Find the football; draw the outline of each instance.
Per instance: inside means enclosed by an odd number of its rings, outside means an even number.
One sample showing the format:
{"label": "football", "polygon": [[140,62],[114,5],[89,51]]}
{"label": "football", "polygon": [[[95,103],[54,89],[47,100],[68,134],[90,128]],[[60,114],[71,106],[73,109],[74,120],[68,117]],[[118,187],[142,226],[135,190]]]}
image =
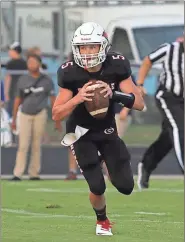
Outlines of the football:
{"label": "football", "polygon": [[93,83],[88,88],[91,93],[91,90],[95,89],[94,92],[94,96],[92,97],[92,101],[85,101],[85,106],[90,115],[97,119],[103,119],[106,115],[108,110],[109,104],[109,97],[104,97],[105,93],[100,93],[103,88],[98,86],[100,86],[101,85],[97,83],[97,80],[88,80]]}

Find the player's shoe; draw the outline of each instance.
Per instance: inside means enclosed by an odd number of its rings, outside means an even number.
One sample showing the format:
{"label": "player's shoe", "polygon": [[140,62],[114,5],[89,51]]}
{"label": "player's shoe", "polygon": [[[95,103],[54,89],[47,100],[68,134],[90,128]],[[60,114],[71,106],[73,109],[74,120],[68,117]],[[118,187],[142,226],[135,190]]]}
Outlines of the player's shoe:
{"label": "player's shoe", "polygon": [[97,221],[96,228],[96,235],[108,236],[112,236],[113,234],[111,230],[112,229],[112,225],[113,225],[109,220],[109,219],[104,220],[106,221]]}
{"label": "player's shoe", "polygon": [[145,189],[149,188],[149,181],[150,173],[146,171],[143,165],[144,164],[140,162],[138,165],[138,172],[137,183],[139,190]]}
{"label": "player's shoe", "polygon": [[14,176],[14,177],[9,180],[12,181],[21,181],[21,178],[20,178],[16,176]]}
{"label": "player's shoe", "polygon": [[77,174],[73,172],[69,172],[69,173],[65,179],[66,181],[69,180],[77,180]]}

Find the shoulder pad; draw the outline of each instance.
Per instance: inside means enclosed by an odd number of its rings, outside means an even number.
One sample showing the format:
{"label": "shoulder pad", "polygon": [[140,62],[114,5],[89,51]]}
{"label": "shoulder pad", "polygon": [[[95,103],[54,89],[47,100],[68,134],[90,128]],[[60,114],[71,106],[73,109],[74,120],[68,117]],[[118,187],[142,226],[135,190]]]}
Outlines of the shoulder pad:
{"label": "shoulder pad", "polygon": [[58,85],[63,88],[72,89],[70,88],[71,82],[72,82],[74,77],[75,77],[75,72],[76,66],[74,62],[72,61],[68,61],[64,63],[58,68],[57,74],[58,80]]}
{"label": "shoulder pad", "polygon": [[128,61],[128,60],[124,55],[117,53],[111,52],[113,53],[109,53],[107,57],[108,57],[109,61],[114,65],[124,65],[126,61],[127,63]]}
{"label": "shoulder pad", "polygon": [[67,61],[60,66],[60,67],[62,70],[67,71],[71,69],[72,67],[73,69],[74,63],[72,60],[68,60],[70,61]]}
{"label": "shoulder pad", "polygon": [[123,55],[118,53],[112,52],[113,53],[109,53],[107,57],[108,57],[108,61],[110,62],[112,67],[113,67],[115,72],[117,73],[115,74],[121,75],[123,79],[121,80],[127,79],[130,75],[131,77],[131,72],[130,63],[128,59]]}

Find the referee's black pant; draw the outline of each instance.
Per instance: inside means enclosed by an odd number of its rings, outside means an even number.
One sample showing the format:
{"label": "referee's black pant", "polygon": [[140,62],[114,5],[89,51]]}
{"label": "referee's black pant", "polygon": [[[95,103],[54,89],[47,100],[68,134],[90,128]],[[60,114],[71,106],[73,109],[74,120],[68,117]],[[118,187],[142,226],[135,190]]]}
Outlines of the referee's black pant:
{"label": "referee's black pant", "polygon": [[153,171],[162,160],[169,152],[173,148],[174,148],[177,159],[182,172],[184,172],[184,99],[179,99],[181,98],[176,97],[170,93],[159,89],[156,93],[156,102],[159,109],[163,117],[162,128],[161,132],[157,140],[147,149],[141,162],[142,162],[145,169],[150,173]]}

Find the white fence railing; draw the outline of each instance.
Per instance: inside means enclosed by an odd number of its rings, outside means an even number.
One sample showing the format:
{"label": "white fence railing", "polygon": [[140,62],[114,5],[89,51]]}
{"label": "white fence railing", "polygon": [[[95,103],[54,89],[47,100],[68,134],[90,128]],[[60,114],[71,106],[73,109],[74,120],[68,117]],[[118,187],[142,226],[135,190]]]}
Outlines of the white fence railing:
{"label": "white fence railing", "polygon": [[[51,0],[47,1],[20,1],[16,2],[16,5],[33,5],[31,6],[37,5],[35,6],[42,5],[46,5],[44,6],[51,5],[59,5],[62,1],[64,5],[69,7],[80,6],[97,6],[101,5],[105,6],[122,5],[133,5],[138,4],[136,5],[153,4],[177,4],[185,2],[182,0],[74,0],[76,1],[72,0],[66,1],[67,0],[54,1]],[[2,8],[9,8],[11,4],[11,1],[9,0],[3,0],[2,3]]]}

